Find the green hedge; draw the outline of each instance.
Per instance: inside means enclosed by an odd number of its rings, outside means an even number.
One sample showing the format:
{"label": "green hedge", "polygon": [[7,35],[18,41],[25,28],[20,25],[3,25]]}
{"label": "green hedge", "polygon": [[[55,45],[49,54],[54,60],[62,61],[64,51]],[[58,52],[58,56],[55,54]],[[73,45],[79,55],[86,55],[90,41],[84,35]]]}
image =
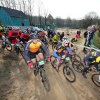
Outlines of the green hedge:
{"label": "green hedge", "polygon": [[94,40],[94,45],[98,48],[100,49],[100,31],[98,31],[95,33]]}

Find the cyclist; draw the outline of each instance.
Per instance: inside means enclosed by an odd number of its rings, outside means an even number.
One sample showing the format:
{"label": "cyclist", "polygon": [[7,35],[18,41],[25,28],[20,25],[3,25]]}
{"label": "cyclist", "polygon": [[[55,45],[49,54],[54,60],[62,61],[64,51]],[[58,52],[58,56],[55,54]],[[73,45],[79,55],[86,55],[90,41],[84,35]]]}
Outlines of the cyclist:
{"label": "cyclist", "polygon": [[21,33],[20,39],[21,37],[21,42],[25,44],[27,43],[25,42],[28,42],[30,36],[28,32],[25,30]]}
{"label": "cyclist", "polygon": [[68,54],[72,55],[72,53],[69,45],[70,45],[69,39],[64,37],[62,40],[62,42],[59,42],[56,48],[57,49],[53,51],[53,55],[57,58],[56,69],[58,73],[59,71],[59,60],[60,62],[61,58],[65,58],[65,55]]}
{"label": "cyclist", "polygon": [[60,41],[62,41],[62,39],[64,36],[64,32],[62,32],[62,34],[60,36]]}
{"label": "cyclist", "polygon": [[[87,76],[84,76],[88,73],[88,69],[92,66],[90,65],[95,65],[93,66],[97,69],[95,70],[98,70],[98,65],[100,62],[100,52],[96,51],[90,52],[89,50],[88,54],[84,57],[84,62],[86,66],[86,69],[85,67],[82,74],[85,78]],[[92,70],[92,69],[91,68],[91,70]]]}
{"label": "cyclist", "polygon": [[9,40],[11,43],[12,47],[12,51],[16,50],[15,49],[15,43],[18,43],[18,39],[17,38],[19,34],[18,29],[12,29],[14,30],[10,30],[8,33],[8,36]]}
{"label": "cyclist", "polygon": [[5,46],[5,43],[4,45],[5,41],[5,37],[4,34],[5,28],[2,24],[0,27],[0,44],[2,44],[2,48],[6,47]]}
{"label": "cyclist", "polygon": [[60,33],[58,32],[53,36],[52,41],[52,43],[56,46],[57,45],[60,38]]}
{"label": "cyclist", "polygon": [[[24,57],[29,67],[34,69],[34,73],[35,72],[35,68],[34,64],[36,63],[36,55],[38,55],[40,61],[44,60],[43,53],[42,55],[41,49],[43,49],[46,54],[47,57],[50,62],[50,56],[48,51],[46,47],[43,42],[39,40],[37,34],[33,33],[35,34],[31,35],[31,41],[30,39],[26,45],[24,53]],[[30,59],[29,60],[29,58],[30,58]]]}

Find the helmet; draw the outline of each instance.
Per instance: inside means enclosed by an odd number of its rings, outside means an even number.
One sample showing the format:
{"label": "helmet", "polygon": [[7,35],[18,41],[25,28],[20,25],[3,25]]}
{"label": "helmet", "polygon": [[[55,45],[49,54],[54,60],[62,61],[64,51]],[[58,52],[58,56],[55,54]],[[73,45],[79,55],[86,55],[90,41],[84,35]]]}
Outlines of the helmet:
{"label": "helmet", "polygon": [[66,43],[66,44],[70,42],[68,38],[64,37],[62,38],[62,42]]}
{"label": "helmet", "polygon": [[38,35],[34,33],[30,34],[30,39],[38,39]]}
{"label": "helmet", "polygon": [[22,30],[24,31],[22,32],[26,34],[28,32],[26,30]]}
{"label": "helmet", "polygon": [[57,35],[60,35],[60,32],[57,32]]}

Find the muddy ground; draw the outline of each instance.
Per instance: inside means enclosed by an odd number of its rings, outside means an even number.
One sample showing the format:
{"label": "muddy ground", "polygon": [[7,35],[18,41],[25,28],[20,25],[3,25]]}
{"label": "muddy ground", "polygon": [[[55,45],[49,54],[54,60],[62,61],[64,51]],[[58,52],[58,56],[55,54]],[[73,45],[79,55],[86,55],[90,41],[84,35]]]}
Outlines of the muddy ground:
{"label": "muddy ground", "polygon": [[[76,82],[72,83],[68,82],[65,78],[62,71],[62,65],[60,68],[60,72],[58,73],[54,70],[50,64],[51,63],[47,63],[45,66],[46,72],[50,81],[51,88],[50,92],[46,92],[42,84],[41,79],[39,75],[35,76],[33,75],[33,71],[27,67],[26,63],[25,62],[21,56],[19,56],[19,57],[11,52],[9,52],[5,50],[0,49],[0,100],[100,100],[100,88],[99,88],[92,83],[91,78],[92,73],[87,74],[87,79],[84,78],[81,74],[82,73],[75,72],[77,79],[76,77]],[[68,37],[74,37],[76,32],[76,30],[69,30],[69,32],[71,35]],[[83,59],[84,55],[82,52],[82,48],[79,48],[78,53]],[[82,45],[84,42],[84,38],[81,38],[78,43]],[[57,30],[61,32],[63,32],[61,31],[68,32],[65,30]],[[51,50],[50,48],[50,52],[52,52]],[[82,37],[82,34],[81,35]]]}

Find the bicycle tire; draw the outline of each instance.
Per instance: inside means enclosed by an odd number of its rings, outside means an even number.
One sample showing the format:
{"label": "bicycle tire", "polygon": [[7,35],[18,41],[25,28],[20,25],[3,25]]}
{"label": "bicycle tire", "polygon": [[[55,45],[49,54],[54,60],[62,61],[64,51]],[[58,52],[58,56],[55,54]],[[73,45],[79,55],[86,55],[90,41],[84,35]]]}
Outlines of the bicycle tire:
{"label": "bicycle tire", "polygon": [[[94,84],[99,87],[100,87],[100,81],[99,83],[97,77],[99,77],[100,77],[99,75],[100,75],[100,73],[98,74],[93,74],[91,77],[91,79]],[[96,80],[95,81],[95,79],[96,79]]]}
{"label": "bicycle tire", "polygon": [[81,61],[81,57],[77,54],[74,53],[72,58],[71,61],[78,60],[76,61]]}
{"label": "bicycle tire", "polygon": [[[10,43],[6,42],[6,47],[5,47],[8,51],[12,51],[12,47]],[[9,46],[10,48],[11,49],[8,48]]]}
{"label": "bicycle tire", "polygon": [[52,49],[53,51],[56,47],[56,46],[53,42],[52,44]]}
{"label": "bicycle tire", "polygon": [[76,71],[80,73],[82,73],[82,71],[83,71],[85,67],[83,63],[80,61],[76,61],[78,60],[72,62],[72,66],[74,69]]}
{"label": "bicycle tire", "polygon": [[[67,80],[71,83],[75,82],[76,80],[76,76],[72,68],[66,65],[66,66],[63,67],[63,73],[66,79]],[[71,75],[71,71],[72,72],[72,76],[74,76],[69,79],[70,76],[68,75]]]}
{"label": "bicycle tire", "polygon": [[57,61],[56,57],[54,57],[53,55],[49,58],[51,58],[51,63],[52,67],[56,69],[56,65],[55,67],[56,64],[55,64]]}
{"label": "bicycle tire", "polygon": [[50,83],[48,78],[44,69],[42,69],[42,82],[44,87],[47,92],[51,91],[50,90]]}
{"label": "bicycle tire", "polygon": [[21,47],[20,46],[20,51],[24,52],[24,48],[25,48],[23,44],[20,43]]}

